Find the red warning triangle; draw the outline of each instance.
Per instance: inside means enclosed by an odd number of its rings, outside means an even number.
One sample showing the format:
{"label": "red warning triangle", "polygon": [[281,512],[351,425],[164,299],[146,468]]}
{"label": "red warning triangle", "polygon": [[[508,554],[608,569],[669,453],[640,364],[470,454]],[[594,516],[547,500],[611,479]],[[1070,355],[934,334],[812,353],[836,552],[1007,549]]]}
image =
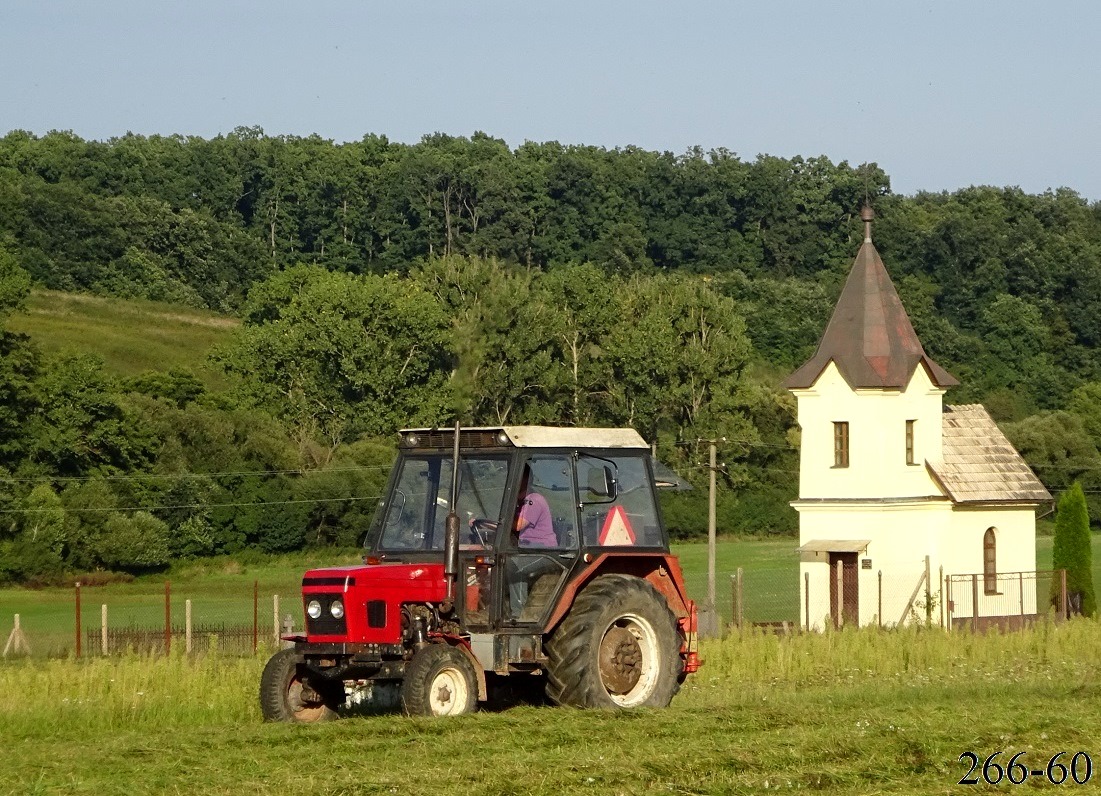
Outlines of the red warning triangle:
{"label": "red warning triangle", "polygon": [[598,544],[606,546],[614,546],[635,545],[636,537],[626,514],[622,506],[617,505],[608,513],[598,538]]}

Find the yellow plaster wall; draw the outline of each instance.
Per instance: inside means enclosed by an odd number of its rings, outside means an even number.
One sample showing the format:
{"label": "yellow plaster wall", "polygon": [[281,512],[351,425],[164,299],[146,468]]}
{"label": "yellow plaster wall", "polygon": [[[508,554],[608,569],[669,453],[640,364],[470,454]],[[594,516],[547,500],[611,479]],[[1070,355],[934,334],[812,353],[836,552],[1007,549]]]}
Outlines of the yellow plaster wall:
{"label": "yellow plaster wall", "polygon": [[[941,461],[942,390],[931,383],[924,368],[918,367],[905,390],[851,390],[832,361],[810,390],[793,390],[798,400],[798,420],[801,432],[800,498],[844,498],[928,496],[940,493],[924,465],[925,460]],[[834,421],[849,422],[849,467],[834,467]],[[915,420],[915,465],[907,465],[905,457],[905,426],[907,420]]]}

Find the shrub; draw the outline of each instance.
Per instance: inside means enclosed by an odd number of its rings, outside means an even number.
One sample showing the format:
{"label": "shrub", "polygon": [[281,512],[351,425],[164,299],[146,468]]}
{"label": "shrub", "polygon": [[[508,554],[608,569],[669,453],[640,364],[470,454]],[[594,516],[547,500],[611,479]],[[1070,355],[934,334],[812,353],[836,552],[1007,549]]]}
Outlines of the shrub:
{"label": "shrub", "polygon": [[[1096,613],[1096,600],[1092,575],[1092,562],[1091,541],[1085,497],[1080,485],[1076,481],[1061,497],[1058,504],[1055,535],[1053,543],[1053,569],[1066,569],[1068,599],[1074,612],[1091,617]],[[1058,583],[1053,581],[1052,590],[1053,604],[1057,599]]]}

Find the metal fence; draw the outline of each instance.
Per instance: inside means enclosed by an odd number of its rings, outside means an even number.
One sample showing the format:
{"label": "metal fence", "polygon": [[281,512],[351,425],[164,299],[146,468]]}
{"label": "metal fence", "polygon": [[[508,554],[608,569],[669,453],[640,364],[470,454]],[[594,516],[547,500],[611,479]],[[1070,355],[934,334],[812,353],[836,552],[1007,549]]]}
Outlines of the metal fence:
{"label": "metal fence", "polygon": [[860,573],[859,579],[826,569],[814,576],[796,563],[782,568],[744,570],[740,568],[730,576],[730,616],[733,627],[773,628],[781,631],[816,630],[853,625],[887,627],[916,623],[943,625],[942,597],[935,573],[927,578],[924,567]]}
{"label": "metal fence", "polygon": [[980,574],[947,575],[930,571],[927,563],[921,566],[845,574],[840,568],[812,574],[798,565],[765,569],[739,569],[729,574],[730,596],[726,606],[719,606],[720,612],[736,628],[757,627],[787,632],[839,628],[848,625],[891,627],[919,624],[954,629],[1017,628],[1049,615],[1059,620],[1073,612],[1073,596],[1066,593],[1064,571],[1013,572],[987,576]]}
{"label": "metal fence", "polygon": [[1027,572],[950,575],[945,581],[948,623],[951,629],[985,630],[990,628],[1013,629],[1024,627],[1050,615],[1056,619],[1068,618],[1074,608],[1067,590],[1065,570]]}
{"label": "metal fence", "polygon": [[281,600],[279,595],[261,595],[257,582],[249,589],[212,594],[175,593],[167,582],[161,594],[150,594],[148,590],[115,589],[101,594],[98,589],[76,585],[69,594],[6,591],[0,604],[0,637],[3,658],[27,655],[36,657],[99,656],[131,652],[150,653],[181,652],[247,655],[279,646],[281,634],[289,633],[301,619],[301,608],[297,597]]}

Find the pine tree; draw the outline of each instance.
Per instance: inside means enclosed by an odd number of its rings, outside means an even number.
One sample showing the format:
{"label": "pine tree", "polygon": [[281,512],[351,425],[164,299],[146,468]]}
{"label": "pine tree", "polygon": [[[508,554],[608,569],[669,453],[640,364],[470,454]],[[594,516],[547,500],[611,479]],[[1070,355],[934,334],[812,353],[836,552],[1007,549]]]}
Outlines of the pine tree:
{"label": "pine tree", "polygon": [[[1096,599],[1092,575],[1091,535],[1089,528],[1089,519],[1084,494],[1079,483],[1075,482],[1060,498],[1057,511],[1055,535],[1053,545],[1053,566],[1055,570],[1065,569],[1068,599],[1072,611],[1090,617],[1096,614]],[[1052,582],[1053,603],[1058,607],[1059,582]]]}

